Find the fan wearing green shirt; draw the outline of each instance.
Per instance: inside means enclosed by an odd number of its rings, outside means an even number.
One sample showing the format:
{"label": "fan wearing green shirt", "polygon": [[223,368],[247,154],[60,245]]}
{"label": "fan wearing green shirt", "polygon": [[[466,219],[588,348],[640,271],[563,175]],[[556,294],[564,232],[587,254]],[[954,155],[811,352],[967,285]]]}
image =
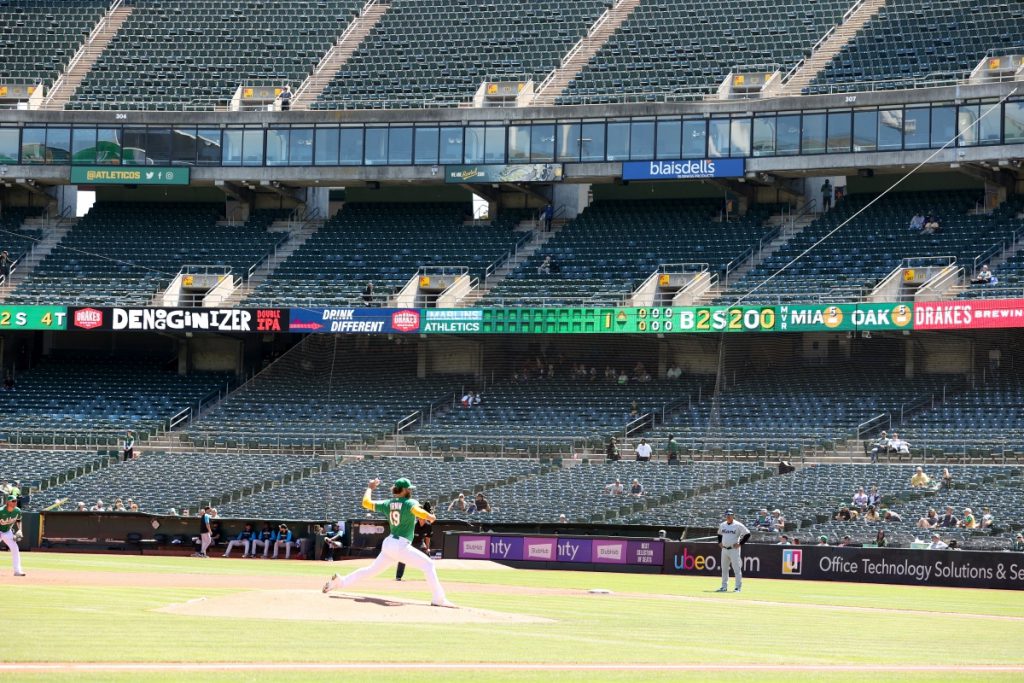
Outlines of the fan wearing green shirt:
{"label": "fan wearing green shirt", "polygon": [[17,506],[17,499],[15,495],[7,494],[6,499],[6,504],[0,511],[0,537],[10,551],[15,576],[25,576],[21,569],[20,554],[17,542],[20,535],[21,511]]}
{"label": "fan wearing green shirt", "polygon": [[323,586],[324,594],[337,589],[346,589],[360,581],[377,575],[396,563],[404,563],[421,570],[424,574],[432,593],[432,606],[455,607],[448,600],[437,576],[434,562],[425,554],[412,545],[417,518],[433,523],[437,517],[422,508],[416,500],[411,497],[414,487],[407,478],[400,478],[393,483],[391,500],[373,501],[373,493],[381,483],[380,478],[370,481],[362,499],[362,507],[387,517],[390,527],[390,535],[384,539],[380,553],[373,563],[342,577],[335,573]]}

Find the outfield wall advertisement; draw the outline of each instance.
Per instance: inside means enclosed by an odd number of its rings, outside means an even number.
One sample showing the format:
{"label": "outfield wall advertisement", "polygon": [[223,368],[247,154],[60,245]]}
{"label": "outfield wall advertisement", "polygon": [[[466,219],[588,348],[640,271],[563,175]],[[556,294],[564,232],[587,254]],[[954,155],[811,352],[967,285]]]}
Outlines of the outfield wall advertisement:
{"label": "outfield wall advertisement", "polygon": [[528,563],[558,563],[570,565],[586,564],[661,567],[664,561],[664,542],[657,540],[590,537],[490,535],[459,534],[456,554],[459,559],[481,559]]}

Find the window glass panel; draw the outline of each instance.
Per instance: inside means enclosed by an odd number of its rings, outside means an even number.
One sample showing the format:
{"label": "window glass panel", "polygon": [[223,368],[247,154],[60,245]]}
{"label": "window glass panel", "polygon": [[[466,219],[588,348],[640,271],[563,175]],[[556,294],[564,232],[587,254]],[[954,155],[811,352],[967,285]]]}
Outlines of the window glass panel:
{"label": "window glass panel", "polygon": [[680,159],[681,139],[682,128],[680,120],[659,120],[657,123],[657,144],[656,155],[658,159]]}
{"label": "window glass panel", "polygon": [[897,150],[902,149],[903,113],[903,109],[884,109],[879,111],[878,126],[878,151]]}
{"label": "window glass panel", "polygon": [[730,155],[734,157],[745,157],[750,156],[751,120],[748,118],[733,118],[731,122],[730,149]]}
{"label": "window glass panel", "polygon": [[149,128],[147,131],[147,141],[146,148],[147,152],[146,163],[152,165],[169,165],[171,156],[171,131],[167,128]]}
{"label": "window glass panel", "polygon": [[485,129],[485,156],[484,161],[487,163],[500,164],[505,162],[505,128],[502,126],[492,126]]}
{"label": "window glass panel", "polygon": [[530,126],[526,125],[516,125],[510,126],[509,133],[509,162],[525,162],[530,160]]}
{"label": "window glass panel", "polygon": [[22,145],[21,156],[23,164],[40,164],[45,163],[45,146],[46,128],[31,128],[25,127],[22,133]]}
{"label": "window glass panel", "polygon": [[364,157],[366,165],[386,165],[387,161],[388,135],[388,129],[383,127],[365,128],[365,142]]}
{"label": "window glass panel", "polygon": [[730,141],[731,123],[729,119],[712,119],[710,122],[708,140],[708,157],[724,157],[728,156],[730,147]]}
{"label": "window glass panel", "polygon": [[116,165],[120,163],[121,157],[121,144],[120,129],[113,128],[109,129],[99,128],[97,134],[97,148],[96,159],[98,164],[105,164]]}
{"label": "window glass panel", "polygon": [[467,127],[465,130],[465,149],[464,151],[465,163],[470,164],[476,164],[483,163],[484,159],[485,143],[485,132],[483,127]]}
{"label": "window glass panel", "polygon": [[47,147],[48,163],[55,164],[68,164],[70,160],[70,128],[56,128],[52,127],[47,129]]}
{"label": "window glass panel", "polygon": [[259,166],[263,165],[263,161],[264,151],[263,147],[264,139],[264,131],[261,129],[245,129],[243,132],[243,166]]}
{"label": "window glass panel", "polygon": [[978,144],[978,128],[975,124],[979,115],[979,109],[978,105],[964,105],[959,107],[958,114],[958,146],[972,146]]}
{"label": "window glass panel", "polygon": [[554,124],[534,124],[531,128],[531,160],[535,162],[550,162],[554,161],[555,139],[555,128]]}
{"label": "window glass panel", "polygon": [[123,132],[123,140],[122,163],[126,165],[145,165],[147,156],[146,147],[146,128],[125,128]]}
{"label": "window glass panel", "polygon": [[800,153],[801,121],[801,117],[795,114],[778,116],[776,120],[776,153],[781,156],[796,155]]}
{"label": "window glass panel", "polygon": [[15,128],[0,128],[0,162],[14,164],[18,164],[19,146],[19,129]]}
{"label": "window glass panel", "polygon": [[557,141],[557,161],[578,161],[580,156],[580,139],[581,125],[578,123],[567,123],[563,124],[558,124],[557,129],[558,140]]}
{"label": "window glass panel", "polygon": [[340,129],[332,127],[330,128],[318,128],[315,132],[315,161],[316,165],[333,166],[338,165],[339,161],[339,151]]}
{"label": "window glass panel", "polygon": [[631,126],[630,141],[630,158],[636,160],[649,160],[654,158],[654,141],[655,121],[634,121]]}
{"label": "window glass panel", "polygon": [[364,131],[362,127],[356,128],[340,128],[340,161],[341,165],[362,165],[364,156]]}
{"label": "window glass panel", "polygon": [[313,129],[309,128],[303,128],[301,129],[292,129],[289,147],[289,164],[293,166],[308,166],[313,164]]}
{"label": "window glass panel", "polygon": [[414,163],[419,164],[438,164],[439,128],[417,127],[415,130],[415,154]]}
{"label": "window glass panel", "polygon": [[389,144],[388,163],[398,165],[408,165],[412,163],[412,153],[413,131],[412,127],[395,127],[390,129],[389,134]]}
{"label": "window glass panel", "polygon": [[242,159],[242,135],[243,131],[239,129],[226,129],[223,134],[223,165],[228,166],[236,166],[241,165]]}
{"label": "window glass panel", "polygon": [[858,111],[854,113],[853,151],[857,152],[874,151],[877,147],[878,114],[877,111]]}
{"label": "window glass panel", "polygon": [[72,147],[73,163],[78,164],[93,164],[96,160],[96,130],[92,128],[74,128],[72,132]]}
{"label": "window glass panel", "polygon": [[989,104],[983,104],[979,106],[979,115],[981,119],[979,126],[979,140],[980,144],[999,144],[1001,137],[1001,122],[999,114],[998,107],[993,111],[989,112],[993,105]]}
{"label": "window glass panel", "polygon": [[956,116],[954,107],[936,107],[931,110],[931,141],[930,146],[934,148],[942,147],[947,142],[955,135],[955,128]]}
{"label": "window glass panel", "polygon": [[1005,105],[1004,115],[1005,131],[1005,144],[1012,144],[1024,142],[1024,101],[1018,101],[1016,102],[1007,102]]}
{"label": "window glass panel", "polygon": [[199,165],[220,165],[221,161],[221,133],[220,129],[200,129],[197,131],[198,139],[197,143],[198,151],[198,161]]}
{"label": "window glass panel", "polygon": [[607,124],[607,144],[606,157],[608,161],[619,161],[628,159],[629,145],[629,130],[630,124],[627,122],[611,122]]}
{"label": "window glass panel", "polygon": [[707,129],[707,122],[704,120],[683,120],[682,148],[682,158],[686,159],[693,158],[703,158],[706,153]]}
{"label": "window glass panel", "polygon": [[266,161],[268,166],[282,166],[288,164],[288,153],[290,133],[290,129],[268,129],[266,137]]}
{"label": "window glass panel", "polygon": [[930,143],[930,110],[926,108],[909,108],[905,110],[904,145],[905,149],[918,149],[927,148]]}
{"label": "window glass panel", "polygon": [[802,127],[801,150],[803,154],[810,154],[821,153],[826,150],[826,118],[825,114],[805,114],[802,118]]}
{"label": "window glass panel", "polygon": [[582,124],[581,131],[581,161],[588,162],[596,162],[603,161],[605,157],[605,123],[603,122],[586,122]]}
{"label": "window glass panel", "polygon": [[440,163],[445,164],[461,164],[463,160],[464,132],[461,127],[450,127],[448,128],[441,128],[441,140]]}
{"label": "window glass panel", "polygon": [[197,145],[196,130],[192,129],[175,128],[172,133],[171,146],[171,160],[172,164],[182,166],[191,166],[196,164]]}
{"label": "window glass panel", "polygon": [[753,126],[753,156],[757,157],[764,156],[772,156],[775,152],[775,133],[776,117],[759,117],[754,119]]}
{"label": "window glass panel", "polygon": [[852,143],[851,132],[851,112],[837,112],[828,114],[828,128],[827,151],[831,153],[839,153],[850,152]]}

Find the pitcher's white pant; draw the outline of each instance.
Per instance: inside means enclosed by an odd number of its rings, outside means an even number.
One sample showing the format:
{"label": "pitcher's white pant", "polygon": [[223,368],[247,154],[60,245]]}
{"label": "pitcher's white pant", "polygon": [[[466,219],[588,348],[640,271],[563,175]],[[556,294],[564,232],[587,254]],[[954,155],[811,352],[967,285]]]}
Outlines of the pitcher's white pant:
{"label": "pitcher's white pant", "polygon": [[223,556],[226,558],[230,556],[230,553],[235,546],[241,546],[243,550],[243,555],[248,555],[248,545],[249,541],[245,540],[239,540],[231,540],[227,545],[225,552]]}
{"label": "pitcher's white pant", "polygon": [[8,531],[4,532],[0,532],[0,537],[3,541],[10,551],[12,560],[13,570],[15,574],[23,573],[20,560],[20,551],[14,536],[14,532]]}
{"label": "pitcher's white pant", "polygon": [[426,554],[412,546],[408,539],[388,536],[383,543],[380,555],[368,566],[355,571],[331,583],[330,589],[346,589],[363,579],[372,578],[395,564],[401,562],[418,569],[424,573],[432,594],[432,602],[441,604],[446,602],[446,595],[437,576],[434,563]]}
{"label": "pitcher's white pant", "polygon": [[742,564],[740,554],[740,545],[735,545],[730,548],[722,548],[721,553],[722,581],[722,588],[727,588],[728,584],[729,570],[731,565],[735,576],[735,586],[738,590],[742,585]]}
{"label": "pitcher's white pant", "polygon": [[279,549],[282,545],[285,549],[285,559],[290,559],[290,554],[292,547],[292,542],[287,541],[283,540],[279,540],[274,543],[273,559],[278,559]]}

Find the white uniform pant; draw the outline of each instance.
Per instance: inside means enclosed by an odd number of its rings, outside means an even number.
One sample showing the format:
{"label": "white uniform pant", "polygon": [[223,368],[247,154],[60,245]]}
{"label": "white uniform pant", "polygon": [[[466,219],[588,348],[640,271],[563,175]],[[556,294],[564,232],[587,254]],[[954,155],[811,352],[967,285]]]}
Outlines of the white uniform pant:
{"label": "white uniform pant", "polygon": [[346,589],[362,580],[374,577],[399,562],[404,563],[422,571],[425,576],[431,591],[433,603],[446,603],[446,596],[437,576],[434,563],[426,554],[412,546],[408,539],[388,536],[383,543],[380,555],[368,566],[355,571],[331,583],[330,589]]}
{"label": "white uniform pant", "polygon": [[239,540],[231,540],[227,545],[224,555],[225,558],[229,557],[231,552],[233,548],[237,546],[241,546],[243,550],[243,555],[248,555],[248,547],[249,541],[245,540]]}
{"label": "white uniform pant", "polygon": [[212,533],[203,533],[200,535],[201,545],[200,549],[199,554],[206,555],[208,549],[212,542]]}
{"label": "white uniform pant", "polygon": [[721,553],[722,581],[722,588],[727,588],[728,585],[729,571],[731,565],[735,576],[735,586],[738,590],[742,585],[742,564],[740,554],[740,546],[735,544],[732,548],[722,548]]}
{"label": "white uniform pant", "polygon": [[267,557],[269,552],[270,547],[272,543],[271,541],[257,540],[253,540],[251,543],[250,555],[255,557],[257,553],[256,554],[257,547],[264,548],[263,557]]}
{"label": "white uniform pant", "polygon": [[14,573],[18,574],[22,573],[22,570],[20,558],[20,551],[14,536],[14,532],[9,531],[0,532],[0,538],[8,548],[11,554],[13,569]]}
{"label": "white uniform pant", "polygon": [[274,543],[273,559],[278,559],[279,549],[283,546],[285,549],[285,559],[290,559],[290,554],[292,547],[292,542],[284,540],[279,540]]}

